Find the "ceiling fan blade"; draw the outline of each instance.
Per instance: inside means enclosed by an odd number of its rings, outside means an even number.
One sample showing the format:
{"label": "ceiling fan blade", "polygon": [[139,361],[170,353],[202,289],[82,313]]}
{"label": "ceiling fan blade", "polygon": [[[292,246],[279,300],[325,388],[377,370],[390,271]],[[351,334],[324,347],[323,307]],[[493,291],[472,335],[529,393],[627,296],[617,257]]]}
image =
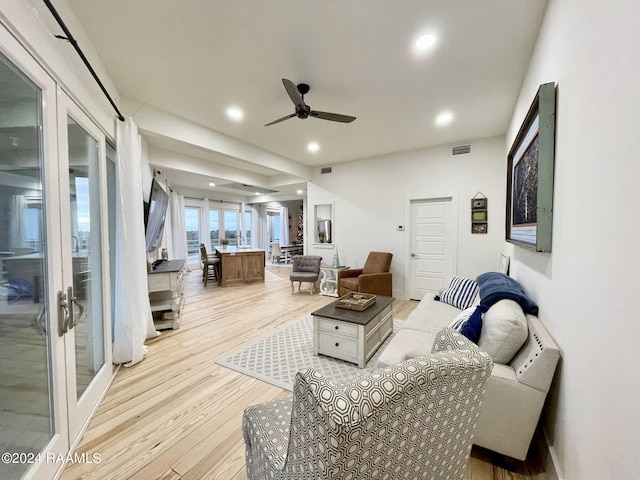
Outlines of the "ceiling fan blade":
{"label": "ceiling fan blade", "polygon": [[295,84],[289,80],[283,78],[282,81],[288,94],[293,102],[296,106],[296,109],[300,109],[305,110],[307,107],[305,103],[302,98],[302,97]]}
{"label": "ceiling fan blade", "polygon": [[311,110],[309,113],[309,116],[321,119],[339,122],[345,123],[349,123],[355,120],[357,117],[345,115],[333,113],[324,112]]}
{"label": "ceiling fan blade", "polygon": [[288,115],[273,121],[269,123],[265,124],[265,126],[269,126],[283,121],[291,118],[296,116],[298,114],[294,113],[289,115]]}

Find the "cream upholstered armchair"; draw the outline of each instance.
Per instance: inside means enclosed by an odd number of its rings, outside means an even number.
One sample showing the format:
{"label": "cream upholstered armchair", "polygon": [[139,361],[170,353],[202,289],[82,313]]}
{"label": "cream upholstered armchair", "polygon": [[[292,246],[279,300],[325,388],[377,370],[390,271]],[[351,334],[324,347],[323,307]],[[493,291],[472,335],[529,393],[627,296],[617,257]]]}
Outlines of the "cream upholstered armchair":
{"label": "cream upholstered armchair", "polygon": [[278,479],[353,479],[388,478],[461,479],[472,447],[472,441],[486,386],[493,364],[491,358],[481,349],[454,330],[446,327],[437,334],[431,354],[378,370],[338,386],[310,368],[297,373],[292,398],[269,402],[247,408],[243,417],[243,431],[246,447],[246,467],[249,480]]}
{"label": "cream upholstered armchair", "polygon": [[393,254],[385,252],[370,252],[362,269],[346,269],[338,271],[338,287],[340,296],[346,295],[353,292],[357,292],[388,296],[392,296],[392,273],[390,273],[390,268]]}

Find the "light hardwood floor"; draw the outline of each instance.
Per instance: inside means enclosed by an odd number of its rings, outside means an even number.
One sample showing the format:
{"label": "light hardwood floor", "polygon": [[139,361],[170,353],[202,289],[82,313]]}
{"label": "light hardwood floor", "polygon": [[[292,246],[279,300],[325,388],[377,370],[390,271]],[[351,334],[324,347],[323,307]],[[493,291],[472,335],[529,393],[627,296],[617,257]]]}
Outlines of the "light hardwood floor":
{"label": "light hardwood floor", "polygon": [[[75,453],[100,454],[100,463],[71,465],[65,471],[61,479],[152,479],[195,480],[208,479],[245,480],[244,445],[241,429],[241,419],[244,408],[250,405],[287,396],[290,392],[217,365],[215,361],[260,338],[271,335],[274,331],[333,300],[329,297],[300,293],[290,294],[289,267],[267,266],[268,270],[280,278],[260,284],[225,288],[210,283],[206,288],[202,286],[200,270],[195,270],[186,276],[186,301],[180,329],[164,331],[161,336],[148,342],[149,356],[135,367],[121,368]],[[465,475],[465,480],[546,480],[535,452],[529,455],[533,460],[518,462],[475,447]],[[393,306],[395,318],[406,319],[418,302],[397,300]]]}

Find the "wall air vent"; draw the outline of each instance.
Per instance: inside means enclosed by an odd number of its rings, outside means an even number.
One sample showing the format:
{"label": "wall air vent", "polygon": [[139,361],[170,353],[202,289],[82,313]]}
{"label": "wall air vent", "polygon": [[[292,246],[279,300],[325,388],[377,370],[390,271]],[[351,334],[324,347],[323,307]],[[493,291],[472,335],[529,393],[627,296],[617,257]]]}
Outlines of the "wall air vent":
{"label": "wall air vent", "polygon": [[452,148],[452,155],[456,155],[469,154],[471,150],[471,146],[469,145],[462,145],[460,146],[456,146]]}
{"label": "wall air vent", "polygon": [[332,167],[322,167],[321,170],[321,174],[328,174],[332,172]]}

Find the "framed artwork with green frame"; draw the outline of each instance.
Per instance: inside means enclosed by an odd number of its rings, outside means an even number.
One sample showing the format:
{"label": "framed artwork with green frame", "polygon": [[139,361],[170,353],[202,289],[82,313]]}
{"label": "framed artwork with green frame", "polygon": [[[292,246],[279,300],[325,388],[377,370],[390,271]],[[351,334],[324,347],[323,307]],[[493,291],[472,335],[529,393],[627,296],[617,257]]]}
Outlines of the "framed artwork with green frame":
{"label": "framed artwork with green frame", "polygon": [[540,252],[551,252],[552,240],[553,186],[555,147],[556,86],[554,82],[541,85],[509,152],[508,156],[506,222],[506,241]]}

